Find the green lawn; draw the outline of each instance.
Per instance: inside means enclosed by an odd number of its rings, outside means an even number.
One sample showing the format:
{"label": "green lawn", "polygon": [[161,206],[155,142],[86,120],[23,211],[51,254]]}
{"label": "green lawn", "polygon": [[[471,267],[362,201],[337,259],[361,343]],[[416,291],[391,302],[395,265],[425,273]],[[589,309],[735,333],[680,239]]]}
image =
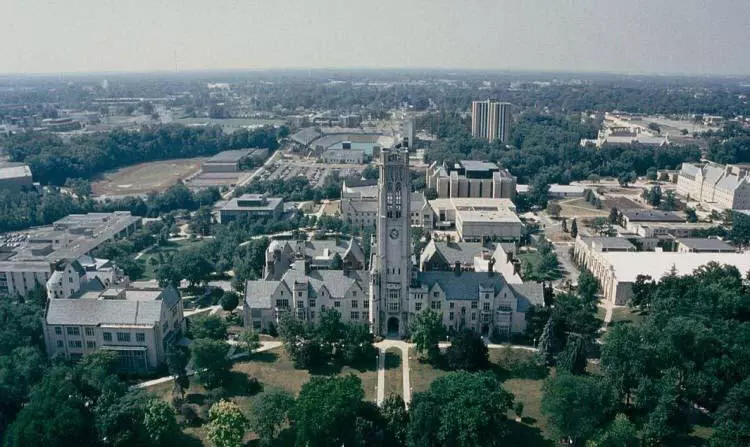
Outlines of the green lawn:
{"label": "green lawn", "polygon": [[[236,403],[249,418],[252,413],[253,403],[271,390],[284,390],[296,396],[302,387],[312,376],[308,371],[297,369],[282,347],[253,355],[252,360],[236,362],[232,367],[230,379],[224,388],[228,399]],[[322,372],[320,375],[331,376],[353,374],[361,379],[366,399],[375,403],[376,396],[377,378],[376,362],[374,357],[371,366],[360,370],[346,366]],[[207,418],[208,406],[206,389],[200,385],[196,377],[190,377],[190,387],[186,393],[186,402],[197,406],[199,415],[204,422]],[[203,427],[183,427],[183,433],[186,446],[208,445]],[[148,388],[148,392],[170,403],[174,383],[169,382]],[[262,386],[262,390],[254,395],[248,394],[248,381],[250,377],[258,379]],[[246,442],[256,438],[252,433],[247,433]],[[399,363],[399,384],[400,382],[400,360]]]}
{"label": "green lawn", "polygon": [[396,348],[392,348],[386,351],[385,366],[385,398],[392,394],[395,394],[403,397],[403,372],[401,350]]}
{"label": "green lawn", "polygon": [[[538,267],[541,261],[541,257],[538,252],[530,252],[518,253],[517,257],[521,262],[521,275],[524,279],[533,280],[553,280],[560,279],[562,275],[558,268],[546,274],[541,278],[538,277]],[[532,277],[526,276],[528,273],[523,271],[527,261],[532,267],[533,273]]]}

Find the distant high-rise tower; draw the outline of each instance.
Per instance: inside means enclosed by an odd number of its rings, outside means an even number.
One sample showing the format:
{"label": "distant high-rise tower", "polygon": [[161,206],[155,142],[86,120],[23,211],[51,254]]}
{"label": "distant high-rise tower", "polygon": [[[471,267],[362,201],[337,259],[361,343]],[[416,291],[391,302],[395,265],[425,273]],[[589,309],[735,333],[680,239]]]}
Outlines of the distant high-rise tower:
{"label": "distant high-rise tower", "polygon": [[504,144],[508,144],[510,135],[511,125],[511,104],[509,103],[488,100],[486,101],[474,101],[472,104],[472,135],[474,138],[485,139],[490,141],[499,140]]}

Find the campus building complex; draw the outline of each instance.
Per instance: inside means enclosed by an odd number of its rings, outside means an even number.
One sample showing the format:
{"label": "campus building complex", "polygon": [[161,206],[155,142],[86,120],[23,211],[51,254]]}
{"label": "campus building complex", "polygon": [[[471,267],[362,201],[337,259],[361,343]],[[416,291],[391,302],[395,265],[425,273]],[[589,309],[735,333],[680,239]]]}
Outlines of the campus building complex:
{"label": "campus building complex", "polygon": [[459,264],[448,270],[420,271],[413,261],[411,229],[412,205],[407,150],[399,145],[380,154],[380,174],[372,210],[376,233],[368,270],[356,269],[352,261],[356,257],[343,256],[344,264],[352,266],[337,270],[326,268],[314,269],[314,259],[302,247],[288,266],[282,264],[280,272],[274,267],[273,278],[247,282],[244,309],[246,326],[267,330],[285,312],[291,312],[295,317],[314,322],[320,318],[320,311],[333,308],[341,313],[342,320],[367,324],[376,335],[406,336],[409,332],[409,324],[417,313],[431,309],[442,314],[444,324],[451,329],[472,329],[487,335],[494,333],[505,335],[523,332],[526,326],[526,312],[534,305],[544,305],[544,286],[536,283],[522,283],[516,277],[508,279],[494,267],[499,263],[491,256],[481,255],[473,271],[467,271]]}
{"label": "campus building complex", "polygon": [[106,242],[121,238],[133,233],[141,225],[141,217],[132,216],[130,212],[117,211],[113,213],[72,214],[55,222],[50,226],[32,229],[25,232],[5,235],[0,242],[0,295],[23,296],[48,283],[54,272],[66,270],[69,265],[78,272],[84,271],[88,280],[98,277],[105,286],[117,281],[117,272],[107,260],[95,259],[90,256],[92,251]]}

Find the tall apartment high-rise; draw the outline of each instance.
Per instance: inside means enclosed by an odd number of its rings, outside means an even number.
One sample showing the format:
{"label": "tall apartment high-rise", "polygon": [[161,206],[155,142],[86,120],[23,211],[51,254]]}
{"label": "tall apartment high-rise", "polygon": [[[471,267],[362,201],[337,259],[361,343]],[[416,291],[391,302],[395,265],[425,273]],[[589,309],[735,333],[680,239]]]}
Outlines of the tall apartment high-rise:
{"label": "tall apartment high-rise", "polygon": [[484,101],[473,101],[472,106],[472,136],[475,138],[486,139],[490,141],[499,140],[504,144],[508,144],[510,135],[511,125],[511,103],[499,102],[490,100]]}

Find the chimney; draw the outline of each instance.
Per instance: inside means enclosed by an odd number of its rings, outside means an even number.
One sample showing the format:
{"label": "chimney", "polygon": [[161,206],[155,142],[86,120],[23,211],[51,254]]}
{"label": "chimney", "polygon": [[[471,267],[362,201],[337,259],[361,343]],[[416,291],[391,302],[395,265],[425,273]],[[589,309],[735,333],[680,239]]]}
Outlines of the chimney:
{"label": "chimney", "polygon": [[496,261],[495,261],[494,257],[492,257],[489,259],[488,266],[488,271],[491,277],[493,275],[494,271],[494,266]]}
{"label": "chimney", "polygon": [[461,272],[461,265],[460,261],[456,261],[454,265],[454,273],[458,276],[460,276]]}
{"label": "chimney", "polygon": [[515,261],[517,262],[512,262],[513,266],[513,273],[520,276],[521,272],[521,267],[520,262]]}

